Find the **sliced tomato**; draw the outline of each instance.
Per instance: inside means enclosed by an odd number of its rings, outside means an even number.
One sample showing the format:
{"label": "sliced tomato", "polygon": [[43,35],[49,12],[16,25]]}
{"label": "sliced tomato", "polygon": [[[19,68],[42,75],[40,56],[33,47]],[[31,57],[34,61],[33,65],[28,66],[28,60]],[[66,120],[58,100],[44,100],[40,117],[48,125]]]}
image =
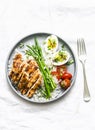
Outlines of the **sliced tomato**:
{"label": "sliced tomato", "polygon": [[66,79],[62,80],[60,84],[62,88],[66,89],[70,86],[71,82],[69,79]]}
{"label": "sliced tomato", "polygon": [[53,75],[57,75],[59,73],[56,71],[52,71],[51,74]]}
{"label": "sliced tomato", "polygon": [[66,65],[62,65],[63,70],[66,71],[67,71],[67,66]]}
{"label": "sliced tomato", "polygon": [[72,78],[72,74],[67,72],[65,73],[63,73],[62,78],[63,79],[71,79]]}
{"label": "sliced tomato", "polygon": [[58,74],[59,76],[60,74],[60,80],[62,77],[63,73],[67,72],[67,67],[64,65],[60,66],[57,66],[56,70]]}
{"label": "sliced tomato", "polygon": [[62,78],[60,77],[62,76],[58,75],[55,77],[59,80]]}
{"label": "sliced tomato", "polygon": [[57,79],[60,80],[61,78],[60,73],[59,73],[56,71],[52,71],[51,73],[54,77],[55,75]]}
{"label": "sliced tomato", "polygon": [[59,75],[60,73],[60,67],[57,67],[56,70]]}
{"label": "sliced tomato", "polygon": [[63,71],[67,71],[67,67],[64,65],[60,65],[62,66],[57,66],[56,72],[57,71],[59,73]]}

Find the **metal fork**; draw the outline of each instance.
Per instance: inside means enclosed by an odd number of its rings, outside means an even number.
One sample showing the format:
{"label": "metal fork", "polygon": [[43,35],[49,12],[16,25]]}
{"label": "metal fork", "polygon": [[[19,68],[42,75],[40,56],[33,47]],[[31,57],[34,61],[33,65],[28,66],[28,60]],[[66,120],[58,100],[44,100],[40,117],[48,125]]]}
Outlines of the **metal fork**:
{"label": "metal fork", "polygon": [[83,69],[84,83],[84,88],[83,97],[84,101],[87,101],[85,102],[90,101],[91,97],[90,98],[90,93],[88,87],[86,76],[85,69],[85,63],[87,54],[86,53],[86,48],[85,44],[84,39],[78,39],[77,42],[77,50],[79,59],[82,64]]}

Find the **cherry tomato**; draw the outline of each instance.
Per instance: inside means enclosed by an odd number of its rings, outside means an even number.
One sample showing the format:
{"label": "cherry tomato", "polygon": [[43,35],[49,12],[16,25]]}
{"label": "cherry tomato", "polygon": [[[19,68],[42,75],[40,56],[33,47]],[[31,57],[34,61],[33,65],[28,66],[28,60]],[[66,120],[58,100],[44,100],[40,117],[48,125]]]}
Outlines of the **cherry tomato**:
{"label": "cherry tomato", "polygon": [[69,79],[66,79],[62,80],[60,84],[62,88],[66,89],[70,86],[71,82]]}
{"label": "cherry tomato", "polygon": [[67,72],[65,73],[63,73],[62,78],[63,79],[71,79],[72,78],[72,74]]}

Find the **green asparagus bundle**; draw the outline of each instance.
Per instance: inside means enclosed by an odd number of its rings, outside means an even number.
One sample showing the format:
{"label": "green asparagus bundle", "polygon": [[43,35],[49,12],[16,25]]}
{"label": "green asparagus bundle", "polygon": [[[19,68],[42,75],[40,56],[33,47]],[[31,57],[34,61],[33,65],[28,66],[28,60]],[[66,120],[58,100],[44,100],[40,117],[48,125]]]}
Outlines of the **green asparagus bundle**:
{"label": "green asparagus bundle", "polygon": [[28,50],[26,50],[26,54],[30,56],[33,56],[37,63],[38,63],[40,71],[41,71],[43,77],[45,89],[45,92],[46,98],[50,98],[51,96],[51,92],[56,88],[56,84],[55,84],[53,79],[47,66],[45,63],[44,58],[42,52],[42,50],[38,43],[37,39],[35,37],[34,41],[35,39],[35,45],[30,46],[28,45],[27,44]]}

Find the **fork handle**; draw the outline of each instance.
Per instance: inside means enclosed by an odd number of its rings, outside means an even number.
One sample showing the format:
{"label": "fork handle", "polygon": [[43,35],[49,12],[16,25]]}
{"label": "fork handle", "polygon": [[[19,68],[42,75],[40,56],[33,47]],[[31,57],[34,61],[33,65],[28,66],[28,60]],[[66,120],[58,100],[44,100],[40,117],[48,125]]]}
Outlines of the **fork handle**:
{"label": "fork handle", "polygon": [[86,76],[85,67],[85,63],[82,63],[83,69],[84,82],[84,90],[83,97],[84,101],[88,102],[88,100],[89,102],[91,98],[90,93],[88,87]]}

